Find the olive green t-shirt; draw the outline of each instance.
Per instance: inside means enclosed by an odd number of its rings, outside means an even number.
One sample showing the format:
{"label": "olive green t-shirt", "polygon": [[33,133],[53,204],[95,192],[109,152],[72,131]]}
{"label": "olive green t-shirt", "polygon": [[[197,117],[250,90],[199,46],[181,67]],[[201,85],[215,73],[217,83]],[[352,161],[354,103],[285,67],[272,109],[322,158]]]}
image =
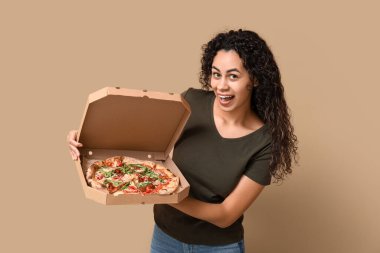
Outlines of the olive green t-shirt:
{"label": "olive green t-shirt", "polygon": [[[271,178],[269,170],[269,164],[271,157],[271,136],[266,125],[247,135],[237,138],[225,138],[220,135],[215,125],[213,114],[214,92],[190,88],[182,94],[189,103],[191,108],[191,115],[183,130],[182,134],[174,146],[173,159],[190,185],[190,196],[202,201],[212,203],[221,203],[232,191],[243,175],[262,185],[270,185]],[[154,216],[156,224],[169,235],[185,243],[211,245],[222,245],[240,241],[243,237],[242,216],[232,225],[222,229],[210,223],[190,216],[166,204],[155,204],[154,209]]]}

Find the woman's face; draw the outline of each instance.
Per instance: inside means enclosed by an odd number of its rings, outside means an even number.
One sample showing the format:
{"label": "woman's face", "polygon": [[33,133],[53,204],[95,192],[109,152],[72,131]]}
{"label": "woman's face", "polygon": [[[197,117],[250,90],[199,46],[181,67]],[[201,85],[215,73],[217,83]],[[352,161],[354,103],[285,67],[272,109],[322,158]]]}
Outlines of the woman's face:
{"label": "woman's face", "polygon": [[212,64],[211,85],[216,97],[217,105],[221,110],[228,112],[240,111],[250,109],[250,101],[252,93],[252,84],[248,72],[244,67],[242,61],[237,53],[233,50],[226,51],[221,49],[215,56]]}

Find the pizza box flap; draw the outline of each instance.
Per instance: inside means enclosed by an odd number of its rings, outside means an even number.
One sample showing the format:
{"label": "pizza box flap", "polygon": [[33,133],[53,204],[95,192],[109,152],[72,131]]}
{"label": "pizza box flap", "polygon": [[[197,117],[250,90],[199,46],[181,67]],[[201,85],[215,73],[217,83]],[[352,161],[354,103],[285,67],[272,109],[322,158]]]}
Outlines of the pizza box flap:
{"label": "pizza box flap", "polygon": [[190,115],[190,107],[180,94],[169,93],[141,90],[137,90],[115,87],[106,87],[89,95],[85,110],[79,130],[78,137],[78,141],[83,144],[84,148],[101,149],[114,149],[138,151],[143,151],[155,154],[155,159],[160,160],[166,159],[180,135]]}

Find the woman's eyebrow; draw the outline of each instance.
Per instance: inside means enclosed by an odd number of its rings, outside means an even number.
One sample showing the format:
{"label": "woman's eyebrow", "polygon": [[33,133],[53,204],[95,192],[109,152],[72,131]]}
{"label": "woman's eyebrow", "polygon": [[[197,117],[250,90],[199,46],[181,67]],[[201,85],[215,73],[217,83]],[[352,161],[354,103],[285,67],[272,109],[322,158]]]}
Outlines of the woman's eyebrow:
{"label": "woman's eyebrow", "polygon": [[[227,73],[235,71],[240,73],[240,71],[238,69],[234,68],[232,69],[230,69],[225,72]],[[211,67],[217,70],[217,71],[221,72],[217,67],[213,66]]]}

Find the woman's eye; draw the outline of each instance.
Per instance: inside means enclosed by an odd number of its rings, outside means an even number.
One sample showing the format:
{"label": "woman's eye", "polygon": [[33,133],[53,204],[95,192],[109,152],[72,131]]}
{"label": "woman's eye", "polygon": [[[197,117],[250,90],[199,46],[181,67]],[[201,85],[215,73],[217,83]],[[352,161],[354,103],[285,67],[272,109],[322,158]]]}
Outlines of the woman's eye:
{"label": "woman's eye", "polygon": [[216,72],[212,73],[212,74],[214,78],[219,78],[220,76],[220,74]]}
{"label": "woman's eye", "polygon": [[237,75],[233,74],[231,74],[230,77],[231,80],[235,80],[239,77]]}

